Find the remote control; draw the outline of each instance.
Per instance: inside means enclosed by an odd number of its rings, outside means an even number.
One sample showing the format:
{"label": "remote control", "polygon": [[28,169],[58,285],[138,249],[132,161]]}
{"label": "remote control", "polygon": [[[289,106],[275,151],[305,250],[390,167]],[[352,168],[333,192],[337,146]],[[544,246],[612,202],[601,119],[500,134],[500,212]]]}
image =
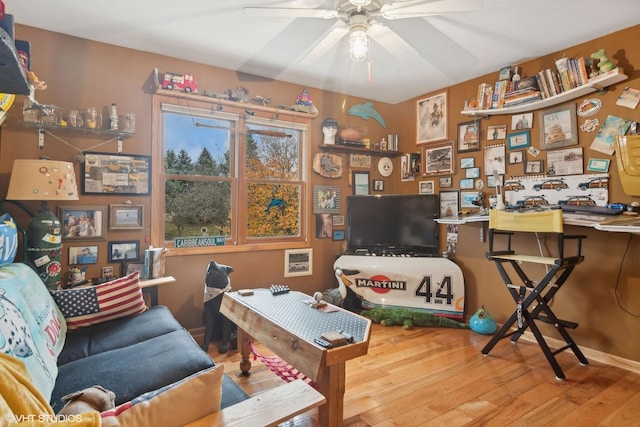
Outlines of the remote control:
{"label": "remote control", "polygon": [[285,285],[281,285],[273,284],[269,288],[273,296],[282,294],[287,293],[290,291],[289,287]]}
{"label": "remote control", "polygon": [[329,342],[321,338],[315,338],[314,341],[317,344],[323,347],[327,348],[331,348],[332,346],[333,345]]}

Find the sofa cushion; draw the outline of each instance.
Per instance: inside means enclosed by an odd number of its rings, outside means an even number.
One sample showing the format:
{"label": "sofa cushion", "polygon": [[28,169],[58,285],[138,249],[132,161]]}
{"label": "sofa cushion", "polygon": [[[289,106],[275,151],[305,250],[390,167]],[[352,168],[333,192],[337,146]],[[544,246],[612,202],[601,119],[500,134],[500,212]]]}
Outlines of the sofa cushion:
{"label": "sofa cushion", "polygon": [[139,281],[139,273],[135,272],[127,276],[99,285],[73,289],[56,290],[52,292],[53,297],[66,319],[68,328],[74,329],[91,325],[130,315],[138,314],[146,310],[146,307]]}
{"label": "sofa cushion", "polygon": [[64,348],[58,358],[58,365],[62,365],[87,356],[119,348],[126,347],[139,342],[174,331],[182,329],[182,327],[166,306],[155,306],[138,315],[124,317],[83,328],[68,331]]}
{"label": "sofa cushion", "polygon": [[85,357],[59,366],[57,379],[50,402],[54,411],[58,412],[63,406],[61,399],[64,395],[95,385],[100,385],[116,394],[116,406],[126,402],[144,393],[155,390],[184,378],[196,372],[214,366],[212,359],[198,345],[186,330],[178,330],[125,347],[119,348]]}
{"label": "sofa cushion", "polygon": [[57,356],[62,349],[65,341],[66,327],[65,320],[38,274],[27,265],[19,263],[13,263],[0,267],[0,352],[14,356],[24,362],[34,384],[48,402],[54,387],[57,373]]}
{"label": "sofa cushion", "polygon": [[102,427],[132,426],[141,427],[149,426],[180,427],[203,417],[220,409],[224,365],[219,365],[206,370],[198,372],[180,381],[151,392],[142,395],[113,409],[102,413]]}

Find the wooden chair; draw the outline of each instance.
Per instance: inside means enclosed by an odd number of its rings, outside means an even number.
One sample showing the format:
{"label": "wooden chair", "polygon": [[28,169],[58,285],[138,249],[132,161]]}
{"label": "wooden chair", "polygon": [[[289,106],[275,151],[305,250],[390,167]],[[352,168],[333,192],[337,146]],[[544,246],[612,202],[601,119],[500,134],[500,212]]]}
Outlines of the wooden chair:
{"label": "wooden chair", "polygon": [[[488,259],[494,262],[516,305],[516,309],[483,349],[482,353],[487,355],[501,339],[511,337],[511,341],[515,343],[526,330],[530,329],[548,361],[559,379],[564,379],[565,376],[554,355],[570,348],[581,363],[587,365],[587,360],[566,330],[578,327],[577,323],[558,319],[549,306],[549,302],[561,288],[573,270],[584,258],[581,254],[581,242],[586,236],[573,235],[569,236],[563,233],[562,211],[557,209],[531,212],[518,212],[491,210],[489,221],[489,250],[486,255]],[[555,239],[557,245],[553,250],[557,255],[544,256],[541,254],[517,254],[512,247],[512,238],[515,233],[546,233]],[[552,324],[567,344],[552,352],[535,322],[540,321]],[[540,264],[545,266],[545,274],[539,281],[530,280],[523,268],[528,264]],[[507,269],[516,273],[522,284],[516,284],[508,274]],[[511,329],[516,324],[516,330]]]}

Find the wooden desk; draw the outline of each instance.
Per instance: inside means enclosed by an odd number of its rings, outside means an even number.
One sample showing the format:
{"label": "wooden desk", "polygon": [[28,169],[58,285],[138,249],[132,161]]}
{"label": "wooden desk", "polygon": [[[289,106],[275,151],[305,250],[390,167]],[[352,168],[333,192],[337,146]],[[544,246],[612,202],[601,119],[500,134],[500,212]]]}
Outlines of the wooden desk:
{"label": "wooden desk", "polygon": [[[303,302],[313,298],[299,292],[292,291],[288,293],[274,296],[266,289],[256,289],[252,296],[242,296],[235,292],[225,293],[221,305],[221,313],[238,325],[238,341],[242,357],[240,364],[242,372],[248,374],[251,367],[249,341],[255,339],[318,384],[319,390],[326,399],[326,403],[319,408],[319,421],[322,426],[341,426],[343,422],[343,399],[345,388],[346,361],[366,354],[368,350],[371,321],[354,313],[342,309],[332,312],[326,312],[312,308]],[[323,333],[341,330],[354,337],[354,343],[330,349],[326,349],[314,343],[312,339],[320,337]]]}
{"label": "wooden desk", "polygon": [[150,305],[153,306],[158,305],[158,297],[157,286],[167,284],[171,284],[176,282],[175,278],[171,276],[161,277],[162,278],[140,280],[140,285],[142,289],[143,293],[148,293],[150,296]]}

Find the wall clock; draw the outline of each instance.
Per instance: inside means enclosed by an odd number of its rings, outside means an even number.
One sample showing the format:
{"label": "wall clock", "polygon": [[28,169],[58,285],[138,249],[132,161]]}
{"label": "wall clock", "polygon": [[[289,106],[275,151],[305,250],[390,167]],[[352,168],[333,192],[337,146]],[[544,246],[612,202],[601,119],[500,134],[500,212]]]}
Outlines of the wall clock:
{"label": "wall clock", "polygon": [[391,175],[393,171],[393,164],[390,158],[386,157],[384,157],[379,160],[378,165],[378,171],[382,176],[387,177]]}

